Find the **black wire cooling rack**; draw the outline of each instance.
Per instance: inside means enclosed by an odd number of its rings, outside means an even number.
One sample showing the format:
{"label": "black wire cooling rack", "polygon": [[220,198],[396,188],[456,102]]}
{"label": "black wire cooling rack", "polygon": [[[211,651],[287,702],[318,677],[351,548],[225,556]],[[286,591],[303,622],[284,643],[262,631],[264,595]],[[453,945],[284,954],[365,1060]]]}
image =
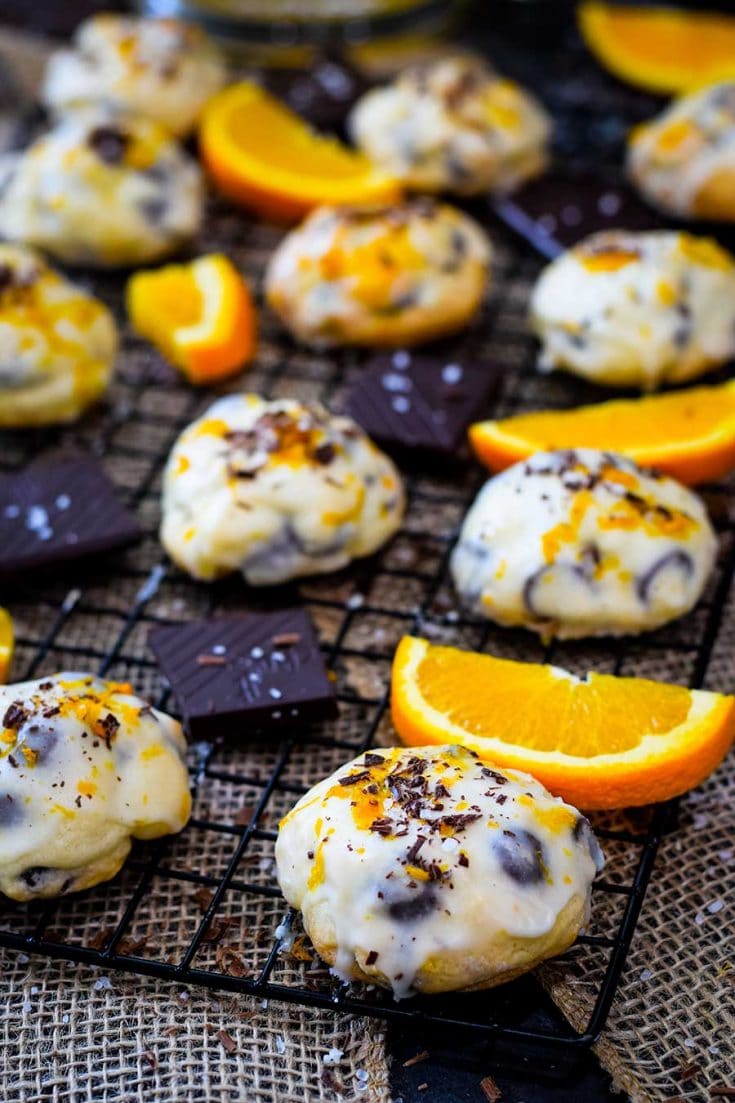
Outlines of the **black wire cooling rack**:
{"label": "black wire cooling rack", "polygon": [[[315,958],[275,883],[272,854],[278,819],[307,788],[341,763],[389,736],[388,683],[393,648],[404,633],[530,661],[551,661],[577,672],[591,670],[666,678],[697,687],[705,683],[735,568],[735,525],[731,484],[705,489],[722,545],[717,569],[700,607],[679,623],[638,639],[543,645],[528,633],[501,630],[458,614],[447,576],[447,561],[462,518],[485,476],[476,465],[465,461],[439,471],[405,470],[410,505],[403,530],[382,554],[338,574],[271,592],[252,591],[236,578],[207,587],[189,581],[166,562],[156,538],[161,469],[177,434],[217,396],[191,391],[124,324],[120,278],[94,275],[87,282],[117,311],[124,338],[117,379],[106,406],[72,429],[0,435],[0,470],[14,470],[63,443],[97,456],[143,524],[142,544],[128,551],[0,590],[0,603],[9,606],[17,625],[16,681],[60,669],[85,669],[131,683],[160,707],[176,711],[145,642],[149,628],[213,613],[302,603],[314,618],[328,667],[336,674],[340,718],[272,742],[194,745],[191,750],[194,815],[181,836],[138,846],[115,881],[78,895],[32,906],[0,902],[0,947],[258,996],[443,1028],[463,1028],[508,1040],[576,1048],[590,1045],[602,1030],[624,965],[661,836],[675,821],[676,805],[592,818],[609,860],[594,888],[590,923],[573,948],[553,965],[555,982],[574,982],[585,997],[576,1026],[555,1025],[542,1013],[550,980],[546,968],[489,993],[394,1002],[385,992],[359,986],[342,987]],[[506,370],[493,409],[500,417],[522,409],[570,405],[602,394],[572,378],[538,376],[525,322],[528,289],[541,263],[499,226],[492,226],[496,251],[493,286],[484,314],[468,334],[442,347],[448,355],[500,358]],[[257,364],[229,389],[248,388],[273,397],[290,393],[335,404],[364,359],[357,353],[315,355],[291,345],[266,316]],[[279,233],[213,203],[202,245],[228,251],[255,283]],[[555,91],[567,134],[573,131],[568,91]]]}

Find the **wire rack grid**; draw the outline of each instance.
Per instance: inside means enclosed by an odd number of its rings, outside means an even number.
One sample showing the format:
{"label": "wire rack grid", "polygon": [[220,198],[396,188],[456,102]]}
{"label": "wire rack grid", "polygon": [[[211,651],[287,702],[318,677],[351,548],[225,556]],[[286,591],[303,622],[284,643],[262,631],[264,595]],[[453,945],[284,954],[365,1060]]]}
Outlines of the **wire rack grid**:
{"label": "wire rack grid", "polygon": [[[117,311],[124,348],[109,402],[73,429],[0,435],[0,470],[15,470],[62,443],[98,456],[126,503],[136,510],[145,532],[141,544],[123,553],[25,581],[0,595],[13,614],[17,629],[16,680],[57,670],[84,669],[130,682],[160,708],[177,709],[146,645],[148,629],[205,615],[301,603],[314,619],[327,664],[337,679],[339,718],[274,741],[196,744],[190,748],[194,810],[189,825],[179,837],[138,845],[118,878],[82,894],[31,906],[0,902],[0,943],[3,947],[274,999],[447,1028],[462,1028],[518,1042],[584,1048],[598,1037],[612,1003],[662,834],[673,823],[674,805],[595,817],[592,822],[607,852],[608,866],[594,887],[591,916],[586,932],[555,967],[582,981],[595,996],[583,1028],[553,1027],[536,1013],[545,1000],[543,970],[490,993],[395,1002],[382,991],[338,984],[316,957],[281,897],[274,876],[273,850],[278,820],[309,786],[360,751],[391,740],[388,694],[390,662],[395,645],[406,632],[511,658],[555,662],[577,672],[591,670],[669,678],[694,686],[704,685],[735,567],[735,522],[730,485],[706,489],[720,535],[721,559],[698,610],[677,624],[639,639],[543,645],[528,633],[501,630],[458,613],[446,566],[461,520],[485,476],[475,464],[461,461],[447,470],[405,470],[409,505],[403,530],[381,554],[330,577],[312,578],[274,593],[248,590],[238,578],[203,587],[189,580],[166,563],[157,540],[161,469],[174,439],[216,396],[192,391],[125,325],[120,278],[95,275],[88,283]],[[495,413],[581,402],[597,393],[575,380],[538,375],[525,324],[527,294],[540,262],[495,224],[494,283],[481,317],[467,334],[438,350],[446,355],[501,359],[505,369]],[[273,397],[290,394],[334,405],[365,359],[352,351],[319,356],[291,345],[267,315],[257,363],[228,389],[247,388]],[[226,249],[256,285],[279,232],[249,221],[214,202],[207,221],[207,249]]]}

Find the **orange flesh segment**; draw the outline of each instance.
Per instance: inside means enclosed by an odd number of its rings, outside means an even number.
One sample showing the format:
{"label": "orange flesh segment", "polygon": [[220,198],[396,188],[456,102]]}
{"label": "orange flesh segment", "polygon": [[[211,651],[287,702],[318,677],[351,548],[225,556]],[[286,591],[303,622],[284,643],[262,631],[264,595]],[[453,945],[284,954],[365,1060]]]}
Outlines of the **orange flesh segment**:
{"label": "orange flesh segment", "polygon": [[690,692],[682,687],[594,674],[588,682],[578,682],[558,674],[552,667],[518,663],[437,646],[423,661],[418,672],[418,685],[423,697],[452,722],[480,737],[490,735],[523,747],[587,757],[603,753],[617,753],[638,746],[641,733],[666,733],[686,720],[690,707]]}
{"label": "orange flesh segment", "polygon": [[155,288],[155,306],[162,324],[168,329],[194,324],[202,318],[204,311],[204,301],[200,290],[188,269],[170,267],[165,274],[161,273]]}
{"label": "orange flesh segment", "polygon": [[735,380],[721,385],[700,387],[634,399],[619,399],[563,411],[553,410],[524,414],[504,420],[477,423],[470,428],[470,439],[477,457],[492,470],[500,470],[539,451],[567,448],[591,447],[626,454],[642,465],[654,466],[688,484],[714,479],[726,474],[735,464]]}
{"label": "orange flesh segment", "polygon": [[12,619],[10,615],[4,608],[0,608],[0,683],[4,683],[7,679],[7,676],[12,658],[14,647],[14,631]]}
{"label": "orange flesh segment", "polygon": [[231,139],[254,161],[267,165],[270,161],[278,170],[300,176],[329,177],[348,180],[369,171],[371,166],[367,159],[332,140],[317,135],[305,125],[297,125],[293,116],[276,100],[263,95],[257,102],[257,113],[251,106],[235,107],[229,115],[228,126]]}
{"label": "orange flesh segment", "polygon": [[687,11],[668,8],[608,4],[597,0],[587,0],[578,7],[579,26],[587,45],[601,63],[616,76],[642,88],[665,93],[681,92],[735,75],[735,18],[727,13]]}

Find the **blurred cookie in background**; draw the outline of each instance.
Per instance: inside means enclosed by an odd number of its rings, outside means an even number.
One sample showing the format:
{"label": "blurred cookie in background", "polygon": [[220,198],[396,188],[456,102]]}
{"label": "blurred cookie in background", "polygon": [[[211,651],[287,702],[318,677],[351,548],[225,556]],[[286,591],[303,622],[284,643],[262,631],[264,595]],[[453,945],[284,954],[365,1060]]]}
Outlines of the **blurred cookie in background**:
{"label": "blurred cookie in background", "polygon": [[100,13],[83,22],[77,29],[70,48],[56,51],[49,60],[42,89],[42,101],[51,112],[58,115],[91,103],[105,103],[134,114],[139,114],[158,122],[173,134],[183,137],[193,129],[207,100],[224,86],[228,70],[223,57],[199,26],[172,19],[138,18],[110,13]]}
{"label": "blurred cookie in background", "polygon": [[104,268],[135,265],[155,260],[175,252],[198,233],[203,211],[203,184],[199,166],[161,126],[147,119],[125,115],[96,106],[66,116],[57,126],[37,139],[25,152],[8,154],[0,159],[0,235],[35,246],[68,263]]}

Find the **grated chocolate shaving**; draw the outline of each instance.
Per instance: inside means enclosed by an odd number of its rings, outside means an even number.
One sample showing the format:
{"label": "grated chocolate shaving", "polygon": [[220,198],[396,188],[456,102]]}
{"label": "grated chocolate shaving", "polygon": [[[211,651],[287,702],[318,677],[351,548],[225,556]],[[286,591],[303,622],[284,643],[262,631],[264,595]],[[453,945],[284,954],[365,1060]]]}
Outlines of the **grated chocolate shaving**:
{"label": "grated chocolate shaving", "polygon": [[488,1103],[498,1103],[502,1098],[502,1092],[495,1081],[491,1076],[485,1076],[480,1082],[480,1087]]}
{"label": "grated chocolate shaving", "polygon": [[237,1050],[237,1044],[230,1034],[223,1029],[217,1032],[217,1037],[225,1050],[226,1050],[228,1054],[234,1054]]}

